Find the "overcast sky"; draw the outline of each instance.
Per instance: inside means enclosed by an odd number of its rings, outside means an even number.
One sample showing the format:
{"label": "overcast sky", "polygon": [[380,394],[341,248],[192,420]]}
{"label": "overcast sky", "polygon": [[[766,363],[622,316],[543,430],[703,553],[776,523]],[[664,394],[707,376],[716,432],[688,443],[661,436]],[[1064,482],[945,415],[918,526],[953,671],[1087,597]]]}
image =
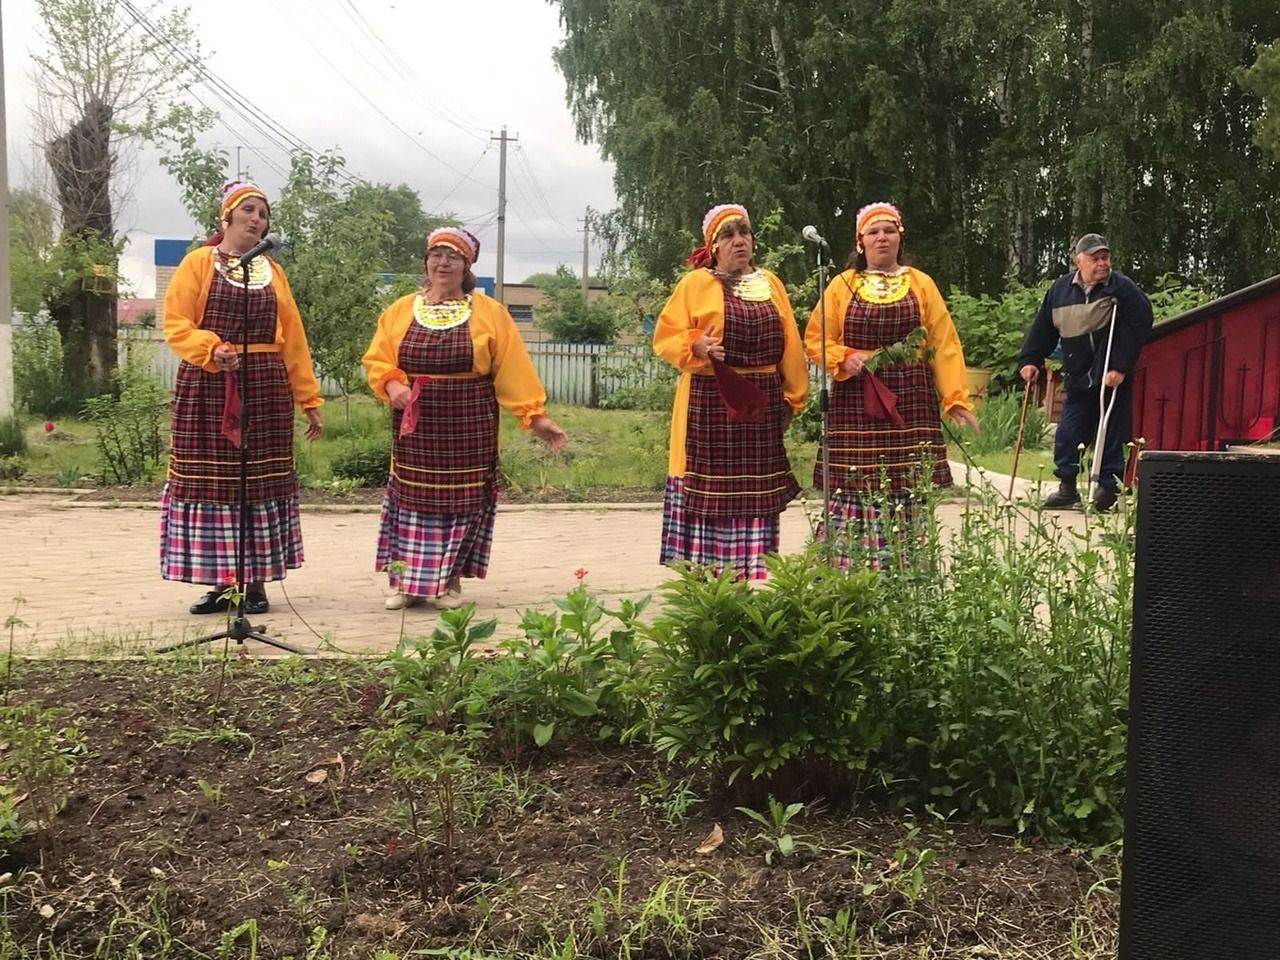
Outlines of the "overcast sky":
{"label": "overcast sky", "polygon": [[[563,262],[580,270],[582,236],[579,221],[588,205],[598,210],[613,207],[612,169],[591,145],[577,143],[564,95],[565,85],[550,56],[561,37],[557,7],[541,0],[473,0],[443,3],[438,0],[264,0],[242,4],[196,0],[190,15],[201,36],[207,71],[245,97],[257,112],[316,150],[338,148],[352,173],[374,182],[406,183],[418,192],[427,211],[452,211],[477,228],[482,244],[479,273],[494,273],[499,146],[489,141],[504,125],[518,142],[508,146],[506,279],[510,283]],[[138,156],[130,201],[118,212],[117,225],[130,236],[121,270],[137,296],[151,296],[154,286],[152,251],[155,238],[190,238],[196,229],[182,207],[176,185],[149,150]],[[34,97],[32,51],[44,44],[35,0],[2,0],[10,187],[27,184],[41,163],[32,128]],[[204,141],[228,149],[233,169],[239,146],[241,163],[272,198],[278,195],[288,164],[284,148],[200,84],[193,92],[221,116]],[[155,8],[133,0],[153,17],[180,4],[164,0]],[[245,35],[237,23],[247,18],[253,33]]]}

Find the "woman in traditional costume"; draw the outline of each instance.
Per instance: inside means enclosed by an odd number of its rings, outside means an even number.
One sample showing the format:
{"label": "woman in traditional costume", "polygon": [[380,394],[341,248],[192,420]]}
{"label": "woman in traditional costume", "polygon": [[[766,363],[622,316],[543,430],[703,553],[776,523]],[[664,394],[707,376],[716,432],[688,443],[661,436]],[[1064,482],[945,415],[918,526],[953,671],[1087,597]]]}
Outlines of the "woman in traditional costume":
{"label": "woman in traditional costume", "polygon": [[[882,566],[890,549],[906,557],[923,533],[920,490],[952,485],[941,425],[942,412],[956,422],[978,427],[969,398],[962,348],[951,318],[935,282],[922,271],[903,265],[903,217],[894,205],[881,202],[862,207],[856,218],[856,247],[848,268],[832,280],[824,291],[826,339],[823,343],[821,305],[810,315],[805,338],[808,356],[815,364],[823,362],[834,379],[827,428],[830,480],[833,493],[829,506],[835,540],[845,567],[852,550],[872,569]],[[821,455],[815,467],[815,485],[821,485]],[[873,369],[863,369],[874,355]]]}
{"label": "woman in traditional costume", "polygon": [[481,249],[477,237],[462,228],[446,227],[432,231],[426,243],[424,285],[419,291],[396,300],[383,313],[362,362],[375,395],[392,406],[392,451],[390,473],[382,508],[376,558],[377,569],[386,571],[394,594],[385,601],[389,610],[431,601],[438,609],[462,605],[462,577],[485,578],[491,550],[498,489],[498,407],[499,403],[554,451],[563,446],[567,435],[545,412],[545,393],[512,317],[501,303],[477,291],[472,269]]}
{"label": "woman in traditional costume", "polygon": [[715,206],[703,217],[703,245],[688,258],[693,268],[678,283],[657,321],[653,338],[655,353],[681,371],[673,406],[660,559],[664,565],[684,561],[716,571],[733,570],[742,578],[765,578],[764,555],[778,550],[780,514],[800,490],[784,448],[783,434],[793,414],[804,408],[809,382],[798,328],[782,281],[754,263],[754,239],[747,210],[738,204]]}
{"label": "woman in traditional costume", "polygon": [[[246,287],[238,257],[266,234],[271,211],[265,194],[253,184],[235,180],[225,185],[220,210],[222,228],[204,246],[184,256],[165,292],[163,337],[180,358],[171,413],[171,453],[161,507],[161,572],[164,579],[210,585],[209,591],[189,609],[195,615],[227,610],[225,588],[237,572],[241,443],[247,445],[247,512],[244,610],[252,615],[269,610],[264,581],[284,579],[287,570],[299,567],[304,560],[294,459],[294,405],[306,414],[306,439],[316,439],[322,431],[321,397],[300,315],[282,268],[263,253],[251,261],[248,280],[248,350],[244,353],[244,300]],[[247,432],[240,437],[239,377],[247,378]]]}

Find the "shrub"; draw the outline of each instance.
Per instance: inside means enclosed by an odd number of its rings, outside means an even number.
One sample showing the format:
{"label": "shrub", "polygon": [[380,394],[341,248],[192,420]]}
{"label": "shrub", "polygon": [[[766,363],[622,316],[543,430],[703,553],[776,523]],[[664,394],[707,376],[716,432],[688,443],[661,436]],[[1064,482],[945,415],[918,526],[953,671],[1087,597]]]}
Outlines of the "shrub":
{"label": "shrub", "polygon": [[15,457],[25,454],[27,450],[27,444],[23,419],[19,416],[14,414],[7,416],[0,416],[0,458]]}
{"label": "shrub", "polygon": [[952,289],[946,300],[962,344],[966,363],[970,366],[990,369],[993,373],[992,390],[1000,390],[1014,385],[1018,374],[1014,368],[1024,335],[1031,323],[1050,284],[1047,280],[1028,288],[1010,278],[1006,291],[997,298],[986,294],[976,298]]}
{"label": "shrub", "polygon": [[380,432],[374,434],[346,440],[331,460],[331,469],[335,477],[359,481],[363,486],[374,487],[384,486],[388,481],[391,450],[390,432]]}
{"label": "shrub", "polygon": [[79,412],[86,396],[84,385],[68,382],[64,373],[62,341],[55,323],[48,319],[29,319],[13,329],[13,368],[15,399],[17,406],[33,414],[46,417]]}
{"label": "shrub", "polygon": [[768,560],[771,579],[758,589],[726,572],[714,577],[691,567],[666,586],[666,607],[653,625],[656,703],[650,726],[657,748],[671,758],[682,753],[730,785],[744,773],[760,782],[755,792],[774,792],[806,782],[812,790],[845,780],[848,771],[864,768],[884,733],[880,719],[865,709],[875,694],[877,666],[886,656],[889,626],[880,612],[880,583],[872,573],[836,574],[803,555]]}
{"label": "shrub", "polygon": [[[980,430],[976,433],[967,426],[955,428],[973,454],[984,454],[1012,449],[1016,442],[1022,402],[1023,392],[1012,390],[986,399],[978,413],[980,420]],[[1033,401],[1028,404],[1023,434],[1023,449],[1039,449],[1045,446],[1049,423],[1042,407]]]}
{"label": "shrub", "polygon": [[21,456],[0,456],[0,480],[18,480],[26,473],[26,464]]}
{"label": "shrub", "polygon": [[135,352],[126,365],[112,373],[119,395],[106,394],[88,399],[85,403],[85,413],[96,429],[99,466],[105,481],[129,485],[152,478],[163,466],[165,453],[164,428],[167,409],[167,396],[158,379],[148,373],[146,360],[142,352]]}
{"label": "shrub", "polygon": [[1133,563],[1131,511],[1110,526],[1091,521],[1081,530],[1063,530],[1039,512],[1023,517],[996,503],[971,501],[961,524],[944,547],[934,546],[930,568],[882,572],[884,612],[894,626],[894,656],[884,673],[893,695],[880,703],[884,736],[873,764],[891,796],[905,805],[925,805],[1052,838],[1070,836],[1116,838],[1121,832]]}

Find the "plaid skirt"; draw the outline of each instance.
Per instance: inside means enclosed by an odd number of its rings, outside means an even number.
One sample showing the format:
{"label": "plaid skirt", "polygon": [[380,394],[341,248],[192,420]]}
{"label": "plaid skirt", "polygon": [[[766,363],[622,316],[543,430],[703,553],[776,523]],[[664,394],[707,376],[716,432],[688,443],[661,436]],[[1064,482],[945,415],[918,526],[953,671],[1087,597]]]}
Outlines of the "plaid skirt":
{"label": "plaid skirt", "polygon": [[[167,483],[162,493],[160,552],[161,573],[163,579],[198,584],[217,585],[236,579],[240,507],[236,504],[185,501],[174,498]],[[287,570],[299,568],[304,561],[298,497],[293,496],[249,504],[249,527],[245,544],[245,582],[283,580]]]}
{"label": "plaid skirt", "polygon": [[[437,597],[446,591],[448,579],[455,576],[482,579],[486,576],[492,545],[497,503],[493,499],[479,512],[464,514],[436,514],[420,512],[399,504],[388,494],[382,504],[375,565],[375,569],[387,571],[389,586],[410,596]],[[397,561],[406,564],[403,572],[387,569],[388,564]]]}
{"label": "plaid skirt", "polygon": [[[842,570],[863,569],[877,570],[911,566],[919,548],[924,545],[929,519],[928,509],[919,495],[897,492],[860,496],[841,491],[833,495],[829,505],[833,531],[833,543]],[[815,540],[825,541],[823,525],[818,522]]]}
{"label": "plaid skirt", "polygon": [[682,561],[709,568],[717,574],[724,570],[735,570],[740,579],[764,579],[767,575],[764,560],[765,553],[776,553],[779,545],[779,514],[761,517],[702,517],[689,512],[685,500],[683,478],[668,476],[665,487],[660,562],[668,566]]}

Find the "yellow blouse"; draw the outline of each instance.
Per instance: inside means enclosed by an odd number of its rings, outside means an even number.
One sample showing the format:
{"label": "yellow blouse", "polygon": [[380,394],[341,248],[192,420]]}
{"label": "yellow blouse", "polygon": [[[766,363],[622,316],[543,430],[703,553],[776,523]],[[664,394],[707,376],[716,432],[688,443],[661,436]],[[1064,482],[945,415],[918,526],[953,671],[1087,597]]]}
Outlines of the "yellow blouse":
{"label": "yellow blouse", "polygon": [[[910,288],[921,307],[921,324],[928,332],[923,348],[933,348],[931,366],[942,413],[956,406],[972,410],[961,344],[953,322],[935,282],[926,273],[909,267]],[[850,376],[837,368],[845,358],[856,351],[844,344],[844,319],[856,285],[857,272],[850,269],[837,276],[828,284],[823,297],[826,310],[826,344],[822,343],[820,309],[815,307],[806,326],[805,344],[808,357],[816,364],[825,360],[827,371],[839,382]]]}
{"label": "yellow blouse", "polygon": [[[205,246],[188,253],[179,264],[167,288],[164,305],[163,335],[167,343],[179,357],[212,373],[219,371],[212,359],[213,350],[224,340],[220,335],[201,326],[214,272],[215,246]],[[274,343],[280,348],[294,402],[303,410],[318,407],[324,403],[314,371],[305,331],[283,269],[272,260],[271,283],[276,295],[277,317]]]}
{"label": "yellow blouse", "polygon": [[[694,269],[681,278],[658,318],[653,337],[655,354],[682,371],[677,385],[670,433],[668,475],[675,477],[684,476],[688,408],[692,375],[712,374],[711,362],[693,357],[691,344],[704,332],[715,337],[722,337],[724,329],[724,288],[722,282],[705,269]],[[781,380],[783,396],[796,413],[804,408],[809,382],[803,348],[792,308],[782,282],[772,273],[764,271],[772,290],[772,301],[780,316],[784,339],[783,353],[777,365]]]}
{"label": "yellow blouse", "polygon": [[[546,394],[513,319],[502,304],[478,291],[472,293],[469,327],[473,348],[473,372],[491,378],[500,404],[520,420],[521,429],[528,429],[533,418],[546,413]],[[362,359],[370,386],[376,396],[389,403],[386,384],[393,379],[409,387],[409,378],[398,366],[398,351],[406,332],[415,320],[413,310],[416,293],[396,299],[379,317],[375,333]]]}

